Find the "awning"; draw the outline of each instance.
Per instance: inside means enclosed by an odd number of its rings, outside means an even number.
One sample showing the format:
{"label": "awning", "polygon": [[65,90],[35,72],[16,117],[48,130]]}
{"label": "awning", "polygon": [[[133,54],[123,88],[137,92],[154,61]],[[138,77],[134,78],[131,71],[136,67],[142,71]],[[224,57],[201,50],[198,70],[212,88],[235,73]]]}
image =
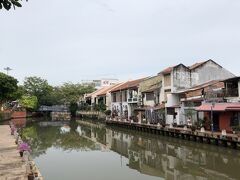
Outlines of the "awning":
{"label": "awning", "polygon": [[240,103],[217,103],[213,105],[211,104],[203,104],[200,106],[195,108],[196,111],[240,111]]}

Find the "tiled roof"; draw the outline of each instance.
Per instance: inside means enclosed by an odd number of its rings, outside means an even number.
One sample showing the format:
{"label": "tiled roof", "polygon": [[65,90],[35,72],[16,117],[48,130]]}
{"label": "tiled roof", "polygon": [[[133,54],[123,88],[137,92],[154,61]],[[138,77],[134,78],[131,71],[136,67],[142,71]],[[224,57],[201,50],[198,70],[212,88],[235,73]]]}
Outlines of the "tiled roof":
{"label": "tiled roof", "polygon": [[105,87],[103,87],[91,93],[86,95],[86,97],[90,97],[95,95],[96,96],[100,93],[107,89],[109,87],[107,86]]}
{"label": "tiled roof", "polygon": [[125,89],[136,87],[140,85],[138,84],[147,78],[142,78],[140,79],[128,81],[124,83],[117,87],[113,88],[110,92],[114,92],[122,90],[127,90]]}
{"label": "tiled roof", "polygon": [[96,96],[101,96],[105,95],[113,89],[123,84],[124,83],[117,83],[119,84],[115,84],[110,86],[104,90],[97,94],[99,95]]}
{"label": "tiled roof", "polygon": [[200,106],[195,108],[195,110],[200,111],[239,111],[240,109],[240,103],[215,103],[214,105],[210,104],[203,104]]}
{"label": "tiled roof", "polygon": [[183,91],[176,92],[179,93],[186,93],[188,92],[197,90],[205,88],[209,86],[214,85],[218,87],[219,88],[224,88],[224,82],[223,84],[222,80],[214,80],[207,82],[200,85],[195,86],[190,88]]}
{"label": "tiled roof", "polygon": [[158,73],[159,74],[163,74],[163,75],[171,73],[172,70],[176,67],[180,65],[182,65],[189,69],[189,70],[193,70],[206,63],[210,61],[211,61],[216,64],[220,66],[219,64],[218,64],[214,61],[210,59],[205,61],[199,62],[198,62],[188,67],[184,66],[186,65],[181,64],[174,66],[169,67],[165,69]]}
{"label": "tiled roof", "polygon": [[158,73],[159,74],[163,74],[163,75],[171,73],[171,72],[175,66],[170,66],[172,67],[169,67],[165,69]]}
{"label": "tiled roof", "polygon": [[189,67],[190,70],[192,70],[202,65],[208,61],[202,61],[204,62],[199,62],[194,64]]}

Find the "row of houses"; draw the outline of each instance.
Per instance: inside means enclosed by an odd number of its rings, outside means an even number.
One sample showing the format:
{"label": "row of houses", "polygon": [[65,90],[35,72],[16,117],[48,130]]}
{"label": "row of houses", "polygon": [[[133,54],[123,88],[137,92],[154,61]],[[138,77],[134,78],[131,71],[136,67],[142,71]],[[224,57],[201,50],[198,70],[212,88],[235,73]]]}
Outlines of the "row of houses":
{"label": "row of houses", "polygon": [[154,76],[124,82],[101,88],[94,92],[85,96],[86,102],[91,105],[102,103],[106,105],[107,109],[112,111],[112,118],[117,118],[136,121],[134,122],[149,123],[174,124],[180,126],[186,125],[189,120],[194,124],[201,123],[206,129],[231,131],[240,124],[240,105],[239,101],[240,89],[240,79],[217,63],[211,59],[206,61],[205,61],[188,66],[180,64],[166,68]]}

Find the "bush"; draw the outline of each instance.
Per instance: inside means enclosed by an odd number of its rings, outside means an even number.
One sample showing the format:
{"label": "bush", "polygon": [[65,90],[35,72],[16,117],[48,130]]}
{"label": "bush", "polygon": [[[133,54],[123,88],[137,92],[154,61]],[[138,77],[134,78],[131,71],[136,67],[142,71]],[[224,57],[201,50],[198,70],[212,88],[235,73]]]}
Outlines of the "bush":
{"label": "bush", "polygon": [[103,113],[106,113],[104,114],[108,116],[111,115],[111,110],[107,110]]}
{"label": "bush", "polygon": [[98,103],[100,104],[96,104],[93,106],[93,110],[98,111],[104,112],[106,109],[106,105],[102,103]]}
{"label": "bush", "polygon": [[79,110],[88,111],[92,110],[91,109],[91,106],[87,103],[85,102],[81,102],[79,106]]}

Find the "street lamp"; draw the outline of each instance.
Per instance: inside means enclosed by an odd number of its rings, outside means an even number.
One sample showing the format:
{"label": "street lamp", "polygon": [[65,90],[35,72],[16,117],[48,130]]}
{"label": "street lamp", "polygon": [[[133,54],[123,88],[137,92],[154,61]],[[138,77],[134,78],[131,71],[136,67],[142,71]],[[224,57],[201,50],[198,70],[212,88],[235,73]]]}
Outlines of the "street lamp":
{"label": "street lamp", "polygon": [[7,74],[8,76],[8,72],[12,70],[10,67],[7,67],[3,69],[7,72]]}
{"label": "street lamp", "polygon": [[214,101],[213,103],[212,101],[211,108],[211,131],[213,134],[213,109],[215,105]]}

